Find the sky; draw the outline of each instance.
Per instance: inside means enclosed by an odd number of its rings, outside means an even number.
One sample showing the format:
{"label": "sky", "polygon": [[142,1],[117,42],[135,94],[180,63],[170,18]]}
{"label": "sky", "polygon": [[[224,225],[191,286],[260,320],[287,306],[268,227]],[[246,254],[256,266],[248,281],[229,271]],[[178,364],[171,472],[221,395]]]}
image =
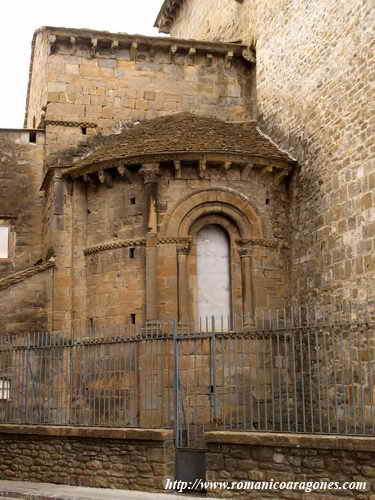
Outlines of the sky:
{"label": "sky", "polygon": [[86,28],[116,32],[121,32],[159,36],[153,25],[162,4],[162,0],[42,0],[14,0],[3,4],[0,20],[0,52],[1,70],[0,97],[0,128],[22,128],[23,124],[32,38],[35,30],[42,26],[50,26],[74,28]]}

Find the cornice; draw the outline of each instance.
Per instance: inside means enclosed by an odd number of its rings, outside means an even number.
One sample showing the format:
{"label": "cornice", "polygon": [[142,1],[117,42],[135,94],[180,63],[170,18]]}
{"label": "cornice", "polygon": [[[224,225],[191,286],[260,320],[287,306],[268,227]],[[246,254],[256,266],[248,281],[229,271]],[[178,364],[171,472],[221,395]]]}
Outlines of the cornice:
{"label": "cornice", "polygon": [[55,266],[55,262],[52,260],[49,261],[42,264],[30,267],[17,272],[0,279],[0,290],[8,288],[37,274],[45,271]]}
{"label": "cornice", "polygon": [[50,53],[54,53],[59,41],[64,42],[65,47],[70,46],[74,51],[79,43],[91,49],[91,55],[99,54],[102,47],[110,50],[114,53],[121,48],[130,48],[134,56],[141,45],[144,49],[153,48],[166,49],[170,51],[174,46],[176,50],[194,48],[204,53],[220,54],[225,55],[230,51],[233,57],[242,57],[243,53],[246,49],[245,45],[223,42],[192,40],[181,39],[172,37],[156,37],[137,34],[117,33],[87,29],[79,29],[47,26],[39,30],[47,33]]}
{"label": "cornice", "polygon": [[268,158],[264,156],[249,154],[251,153],[212,151],[192,151],[190,152],[173,152],[147,153],[142,155],[132,156],[105,161],[83,166],[71,167],[64,165],[64,176],[74,178],[84,177],[83,176],[97,173],[103,170],[133,165],[141,165],[166,161],[174,161],[178,175],[181,175],[182,167],[180,163],[176,167],[176,163],[186,160],[198,162],[203,159],[206,163],[221,164],[228,170],[232,165],[241,164],[252,164],[255,170],[260,170],[267,167],[267,172],[279,173],[285,177],[292,173],[294,163],[285,160]]}

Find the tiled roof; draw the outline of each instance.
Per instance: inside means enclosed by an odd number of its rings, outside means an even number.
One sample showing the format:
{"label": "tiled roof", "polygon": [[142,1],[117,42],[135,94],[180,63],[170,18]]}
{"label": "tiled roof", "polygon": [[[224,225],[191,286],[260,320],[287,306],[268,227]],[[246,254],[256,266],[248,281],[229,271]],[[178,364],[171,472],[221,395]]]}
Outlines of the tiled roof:
{"label": "tiled roof", "polygon": [[141,122],[119,134],[97,138],[99,144],[95,145],[95,138],[90,147],[91,152],[82,159],[74,162],[74,167],[92,166],[101,163],[122,159],[167,153],[193,153],[197,152],[238,154],[247,156],[292,162],[288,154],[280,149],[257,129],[256,122],[225,122],[215,118],[200,117],[189,113],[180,113]]}

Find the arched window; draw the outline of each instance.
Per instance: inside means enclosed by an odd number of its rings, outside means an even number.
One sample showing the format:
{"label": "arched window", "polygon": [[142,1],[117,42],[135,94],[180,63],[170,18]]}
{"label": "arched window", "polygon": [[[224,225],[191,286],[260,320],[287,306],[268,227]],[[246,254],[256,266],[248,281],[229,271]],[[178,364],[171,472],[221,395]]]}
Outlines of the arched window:
{"label": "arched window", "polygon": [[230,257],[230,247],[228,235],[219,225],[210,224],[202,228],[197,235],[197,302],[198,317],[202,321],[206,321],[206,316],[210,321],[214,316],[215,322],[220,329],[222,319],[227,325],[231,312]]}

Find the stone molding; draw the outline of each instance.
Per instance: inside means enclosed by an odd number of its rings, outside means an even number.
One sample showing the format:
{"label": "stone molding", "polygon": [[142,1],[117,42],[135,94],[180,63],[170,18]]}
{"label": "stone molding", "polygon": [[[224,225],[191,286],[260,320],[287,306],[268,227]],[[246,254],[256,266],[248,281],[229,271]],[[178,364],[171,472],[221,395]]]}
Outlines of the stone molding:
{"label": "stone molding", "polygon": [[154,53],[155,49],[167,50],[173,58],[176,53],[181,50],[185,53],[189,62],[191,62],[192,56],[198,49],[200,53],[209,54],[226,55],[233,52],[233,56],[242,58],[242,51],[247,48],[243,45],[226,42],[187,40],[170,37],[155,37],[143,35],[135,35],[124,33],[113,33],[88,29],[63,28],[47,26],[40,29],[35,33],[46,32],[48,41],[49,50],[49,54],[56,54],[59,50],[59,44],[62,43],[64,47],[64,52],[69,51],[72,55],[76,53],[78,48],[81,47],[88,51],[89,56],[94,57],[98,56],[103,49],[107,56],[109,49],[111,57],[116,57],[118,51],[125,48],[129,50],[131,60],[136,61],[140,47],[150,53],[150,57],[154,57]]}
{"label": "stone molding", "polygon": [[186,247],[190,245],[191,243],[191,238],[177,237],[166,237],[164,238],[159,238],[157,244],[159,245],[168,244],[185,245]]}
{"label": "stone molding", "polygon": [[6,424],[0,424],[0,434],[34,435],[56,437],[66,437],[110,439],[151,441],[167,441],[173,439],[174,431],[167,429],[153,429],[131,428],[86,427],[80,427],[41,425],[28,425]]}
{"label": "stone molding", "polygon": [[5,289],[29,278],[35,275],[51,268],[55,266],[55,262],[51,260],[47,262],[39,265],[30,267],[12,274],[0,279],[0,290]]}
{"label": "stone molding", "polygon": [[47,125],[54,126],[73,127],[77,127],[96,128],[98,124],[91,122],[85,122],[67,121],[51,120],[47,120],[44,122],[47,127]]}
{"label": "stone molding", "polygon": [[[142,246],[146,246],[146,239],[131,239],[127,240],[112,241],[104,243],[87,248],[84,251],[84,255],[92,255],[103,251],[116,249],[129,247]],[[191,238],[168,237],[157,239],[157,246],[168,244],[175,244],[187,249],[190,248]]]}
{"label": "stone molding", "polygon": [[106,250],[110,250],[129,247],[140,246],[146,246],[146,239],[130,239],[128,240],[123,240],[107,242],[102,244],[87,248],[84,251],[84,255],[90,255],[98,253]]}
{"label": "stone molding", "polygon": [[207,443],[228,444],[234,444],[248,446],[263,446],[277,447],[318,449],[335,450],[366,451],[375,452],[375,440],[368,437],[356,436],[326,435],[309,435],[276,433],[248,432],[215,431],[205,432],[205,439]]}
{"label": "stone molding", "polygon": [[[244,247],[248,246],[249,247],[255,247],[253,246],[272,248],[278,248],[287,249],[289,248],[287,244],[281,241],[276,240],[260,239],[239,239],[241,240],[237,240],[237,242],[240,246]],[[244,254],[250,249],[244,248],[243,248],[238,251],[240,251],[240,255],[246,255]],[[241,252],[245,252],[245,253],[241,253]]]}
{"label": "stone molding", "polygon": [[228,170],[236,166],[244,170],[247,166],[251,166],[250,170],[264,174],[271,174],[275,179],[275,183],[279,184],[282,180],[293,172],[293,165],[288,165],[288,161],[248,153],[236,151],[225,151],[210,150],[212,151],[169,152],[163,151],[156,153],[149,153],[139,154],[122,158],[114,158],[110,160],[105,160],[88,165],[79,165],[75,166],[73,162],[63,166],[69,170],[64,171],[64,175],[74,178],[96,173],[101,170],[111,169],[115,167],[123,169],[131,165],[144,164],[168,161],[173,161],[175,165],[175,178],[182,178],[184,167],[180,161],[196,161],[195,167],[202,178],[207,171],[209,171],[209,165],[222,166],[223,176],[225,176]]}

